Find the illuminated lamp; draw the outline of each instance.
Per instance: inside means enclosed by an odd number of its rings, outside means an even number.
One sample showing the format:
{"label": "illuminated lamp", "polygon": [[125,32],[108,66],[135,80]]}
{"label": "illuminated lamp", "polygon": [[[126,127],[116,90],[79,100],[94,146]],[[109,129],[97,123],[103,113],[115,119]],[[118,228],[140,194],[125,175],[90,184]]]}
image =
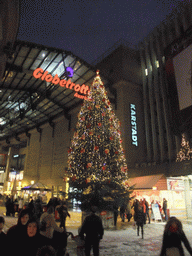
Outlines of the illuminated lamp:
{"label": "illuminated lamp", "polygon": [[74,72],[72,68],[71,67],[67,67],[66,70],[65,74],[66,76],[71,78],[72,77],[73,77]]}
{"label": "illuminated lamp", "polygon": [[152,190],[157,190],[157,187],[153,186],[155,187],[152,187]]}

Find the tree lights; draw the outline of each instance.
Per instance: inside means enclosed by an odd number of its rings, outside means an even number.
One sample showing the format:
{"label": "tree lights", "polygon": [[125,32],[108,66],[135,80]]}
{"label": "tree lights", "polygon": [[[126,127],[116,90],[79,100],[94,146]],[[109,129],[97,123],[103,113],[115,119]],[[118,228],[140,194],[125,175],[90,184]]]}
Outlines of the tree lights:
{"label": "tree lights", "polygon": [[100,77],[98,72],[92,84],[87,100],[85,100],[78,115],[78,120],[73,138],[71,142],[71,146],[68,151],[68,168],[72,178],[71,179],[73,184],[85,191],[89,186],[95,187],[98,183],[100,188],[100,189],[106,185],[114,183],[118,186],[125,190],[128,186],[124,184],[128,180],[127,171],[127,166],[121,139],[120,123],[115,115]]}

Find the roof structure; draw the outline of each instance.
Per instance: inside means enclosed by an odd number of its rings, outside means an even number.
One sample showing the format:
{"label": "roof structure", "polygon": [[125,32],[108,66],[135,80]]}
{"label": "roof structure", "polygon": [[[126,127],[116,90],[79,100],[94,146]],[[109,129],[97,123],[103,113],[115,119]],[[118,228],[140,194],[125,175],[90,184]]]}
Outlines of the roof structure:
{"label": "roof structure", "polygon": [[[82,98],[85,96],[80,89],[83,85],[90,87],[95,76],[96,69],[70,52],[65,50],[52,48],[32,43],[21,41],[16,41],[14,47],[14,53],[7,61],[4,75],[0,82],[0,142],[5,140],[7,144],[10,144],[10,138],[15,138],[18,142],[22,139],[18,136],[23,133],[30,137],[29,131],[35,128],[38,130],[41,125],[48,123],[52,126],[54,125],[54,119],[62,115],[70,121],[70,111],[78,106],[83,102]],[[56,84],[51,81],[50,77],[60,79],[65,81]],[[101,78],[107,88],[109,84],[105,77],[104,78],[101,73]],[[42,78],[44,73],[47,73],[47,77]],[[35,79],[33,72],[37,70]],[[71,84],[71,89],[67,85]]]}
{"label": "roof structure", "polygon": [[43,184],[39,182],[33,184],[22,188],[22,190],[26,190],[37,191],[51,191],[51,189],[50,189],[46,186]]}
{"label": "roof structure", "polygon": [[142,177],[129,178],[129,180],[128,181],[130,186],[136,185],[134,186],[134,190],[139,189],[153,189],[155,187],[159,190],[165,190],[167,189],[166,178],[164,174],[156,174],[158,175],[140,176]]}

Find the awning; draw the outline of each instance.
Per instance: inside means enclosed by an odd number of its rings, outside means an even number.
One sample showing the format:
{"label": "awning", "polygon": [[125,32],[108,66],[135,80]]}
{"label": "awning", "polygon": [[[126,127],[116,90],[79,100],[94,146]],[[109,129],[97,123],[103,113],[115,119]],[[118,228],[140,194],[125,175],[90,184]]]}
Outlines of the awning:
{"label": "awning", "polygon": [[155,187],[156,187],[157,190],[167,190],[167,185],[166,176],[163,174],[156,174],[158,175],[141,176],[142,177],[129,178],[128,183],[129,183],[129,187],[130,186],[136,185],[134,187],[134,190],[139,189],[151,189]]}
{"label": "awning", "polygon": [[50,189],[46,186],[39,182],[33,184],[22,188],[21,190],[25,190],[36,191],[51,191],[51,189]]}

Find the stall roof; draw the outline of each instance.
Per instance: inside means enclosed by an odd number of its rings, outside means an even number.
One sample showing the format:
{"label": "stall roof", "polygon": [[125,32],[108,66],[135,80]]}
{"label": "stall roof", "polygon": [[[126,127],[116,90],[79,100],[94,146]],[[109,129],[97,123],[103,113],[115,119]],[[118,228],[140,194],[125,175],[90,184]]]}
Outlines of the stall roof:
{"label": "stall roof", "polygon": [[[159,174],[155,175],[143,176],[141,177],[129,178],[129,181],[128,179],[130,186],[136,185],[134,187],[134,189],[152,189],[152,188],[157,186],[157,183],[161,180],[167,181],[166,180],[166,178],[164,174]],[[165,188],[163,189],[166,189],[166,185]]]}
{"label": "stall roof", "polygon": [[[37,79],[33,75],[34,69],[41,68],[46,71],[54,77],[57,74],[60,79],[69,80],[73,83],[81,85],[80,86],[84,84],[90,86],[96,73],[96,69],[85,61],[76,56],[71,52],[60,49],[53,48],[33,43],[18,40],[15,43],[12,57],[7,60],[5,72],[2,80],[0,80],[0,99],[1,103],[0,108],[0,141],[6,141],[7,144],[10,144],[10,138],[14,138],[19,142],[21,139],[20,134],[26,134],[26,136],[30,136],[28,132],[35,128],[39,129],[42,124],[49,123],[52,127],[54,124],[53,120],[58,117],[63,115],[68,119],[70,125],[70,111],[80,105],[83,100],[74,96],[75,91],[59,85]],[[73,77],[69,78],[66,67],[70,67],[74,70]],[[100,71],[101,78],[105,86],[108,88],[109,84]]]}
{"label": "stall roof", "polygon": [[48,189],[47,186],[46,186],[43,184],[39,182],[33,184],[22,188],[22,190],[26,190],[37,191],[51,191],[51,189]]}

